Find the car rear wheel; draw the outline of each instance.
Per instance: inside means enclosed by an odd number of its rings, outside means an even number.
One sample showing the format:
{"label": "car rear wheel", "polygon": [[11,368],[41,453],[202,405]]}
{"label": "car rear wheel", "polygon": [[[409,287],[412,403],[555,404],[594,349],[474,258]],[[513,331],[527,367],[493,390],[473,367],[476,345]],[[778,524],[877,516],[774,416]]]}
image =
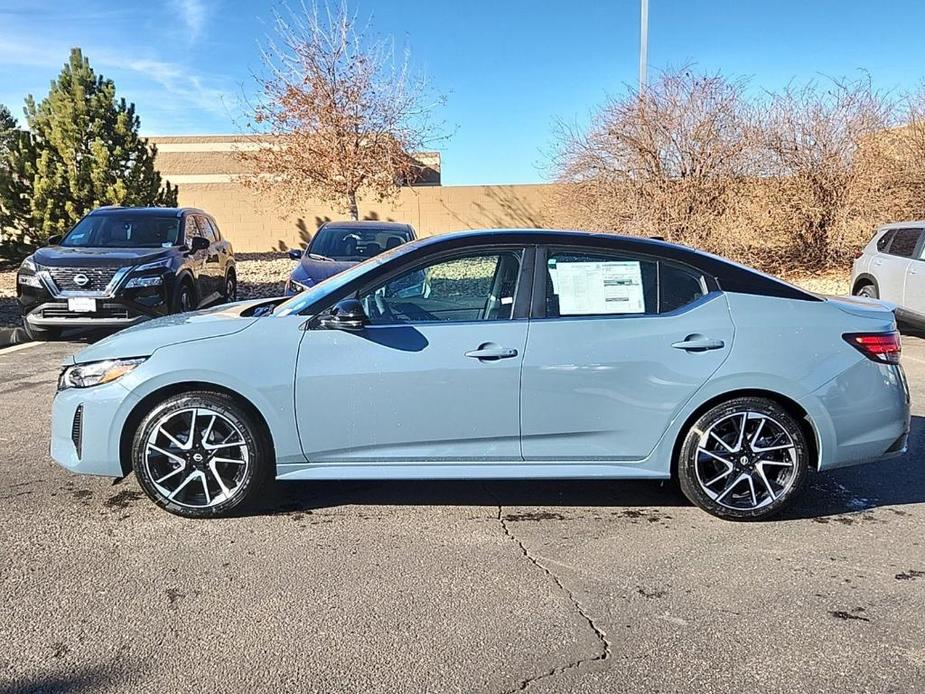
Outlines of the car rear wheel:
{"label": "car rear wheel", "polygon": [[879,299],[879,294],[876,287],[872,284],[868,283],[867,284],[863,284],[856,288],[854,293],[856,296],[860,296],[875,299]]}
{"label": "car rear wheel", "polygon": [[249,411],[228,395],[206,391],[171,395],[146,416],[135,433],[132,451],[133,468],[140,485],[153,501],[168,511],[181,516],[195,518],[227,515],[255,498],[272,471],[272,449],[263,431]]}
{"label": "car rear wheel", "polygon": [[719,404],[705,413],[689,428],[682,446],[678,462],[678,475],[681,488],[686,497],[702,509],[721,518],[735,520],[759,520],[773,516],[792,502],[804,483],[811,454],[811,449],[801,426],[787,411],[774,401],[758,397],[741,397]]}

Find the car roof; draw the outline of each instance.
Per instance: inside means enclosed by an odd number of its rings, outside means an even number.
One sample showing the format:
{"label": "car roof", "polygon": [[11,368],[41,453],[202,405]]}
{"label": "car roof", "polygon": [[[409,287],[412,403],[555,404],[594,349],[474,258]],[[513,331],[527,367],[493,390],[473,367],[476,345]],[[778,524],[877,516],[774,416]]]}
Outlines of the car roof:
{"label": "car roof", "polygon": [[113,206],[105,206],[93,209],[87,216],[92,216],[124,213],[128,212],[136,215],[169,216],[179,216],[190,213],[200,214],[212,216],[200,209],[191,207],[135,207]]}
{"label": "car roof", "polygon": [[658,239],[608,233],[562,230],[532,229],[484,229],[452,232],[417,239],[394,249],[397,255],[431,253],[483,244],[494,245],[555,245],[609,248],[624,252],[645,255],[687,265],[715,278],[722,289],[727,291],[817,301],[819,297],[775,277],[713,254]]}
{"label": "car roof", "polygon": [[911,220],[907,221],[893,222],[878,226],[878,230],[885,230],[897,228],[916,228],[921,227],[925,228],[925,220]]}
{"label": "car roof", "polygon": [[327,222],[323,224],[324,228],[368,229],[378,229],[384,231],[404,231],[412,228],[411,224],[389,221],[362,220],[358,221],[341,220]]}

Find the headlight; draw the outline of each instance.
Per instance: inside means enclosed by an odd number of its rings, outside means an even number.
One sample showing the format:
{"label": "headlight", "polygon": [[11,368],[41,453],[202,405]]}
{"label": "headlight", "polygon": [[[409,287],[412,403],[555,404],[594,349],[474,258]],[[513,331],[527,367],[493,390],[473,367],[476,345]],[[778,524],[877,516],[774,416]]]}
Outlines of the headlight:
{"label": "headlight", "polygon": [[168,269],[172,263],[169,257],[161,260],[135,267],[131,269],[133,276],[126,284],[124,288],[140,288],[145,287],[158,286],[163,283],[163,278],[161,275],[140,277],[134,275],[140,273],[160,270],[161,271]]}
{"label": "headlight", "polygon": [[69,366],[64,369],[59,377],[58,386],[59,390],[70,388],[84,388],[114,381],[131,371],[146,360],[146,358],[132,358],[128,359],[121,359],[107,360]]}
{"label": "headlight", "polygon": [[288,281],[288,289],[294,292],[294,293],[298,293],[309,289],[314,285],[310,279],[303,283],[291,278]]}
{"label": "headlight", "polygon": [[163,283],[163,278],[160,274],[155,276],[141,277],[134,277],[126,284],[126,288],[140,288],[145,287],[158,286]]}
{"label": "headlight", "polygon": [[20,267],[20,271],[30,272],[34,274],[38,269],[31,256],[24,259]]}
{"label": "headlight", "polygon": [[35,275],[24,275],[20,274],[18,277],[19,284],[35,288],[42,288],[42,284],[40,279]]}

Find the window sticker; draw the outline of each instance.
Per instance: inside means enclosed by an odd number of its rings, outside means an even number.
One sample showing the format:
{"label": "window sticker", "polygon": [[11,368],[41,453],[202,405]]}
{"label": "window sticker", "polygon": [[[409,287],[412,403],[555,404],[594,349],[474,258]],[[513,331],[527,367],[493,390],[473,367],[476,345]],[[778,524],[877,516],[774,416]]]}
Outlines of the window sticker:
{"label": "window sticker", "polygon": [[553,283],[559,298],[559,315],[630,314],[641,314],[645,312],[645,306],[641,274],[641,263],[637,261],[609,261],[605,262],[593,262],[557,263]]}

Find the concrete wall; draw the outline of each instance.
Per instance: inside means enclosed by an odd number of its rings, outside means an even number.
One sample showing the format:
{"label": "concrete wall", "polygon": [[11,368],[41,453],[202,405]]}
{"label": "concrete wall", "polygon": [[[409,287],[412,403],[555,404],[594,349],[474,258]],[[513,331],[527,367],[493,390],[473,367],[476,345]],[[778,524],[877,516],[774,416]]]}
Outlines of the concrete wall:
{"label": "concrete wall", "polygon": [[[286,209],[273,199],[258,195],[235,179],[241,171],[232,149],[235,138],[219,136],[151,138],[159,148],[157,164],[163,176],[179,187],[179,205],[199,207],[215,216],[224,235],[231,240],[237,252],[257,252],[285,249],[302,245],[324,221],[346,218],[330,206],[322,203],[308,205],[298,210]],[[532,185],[478,186],[447,186],[431,185],[402,188],[395,199],[382,202],[360,200],[360,214],[362,218],[411,223],[421,236],[462,229],[493,227],[540,227],[553,225],[549,212],[555,184]],[[431,160],[439,172],[439,159]]]}

